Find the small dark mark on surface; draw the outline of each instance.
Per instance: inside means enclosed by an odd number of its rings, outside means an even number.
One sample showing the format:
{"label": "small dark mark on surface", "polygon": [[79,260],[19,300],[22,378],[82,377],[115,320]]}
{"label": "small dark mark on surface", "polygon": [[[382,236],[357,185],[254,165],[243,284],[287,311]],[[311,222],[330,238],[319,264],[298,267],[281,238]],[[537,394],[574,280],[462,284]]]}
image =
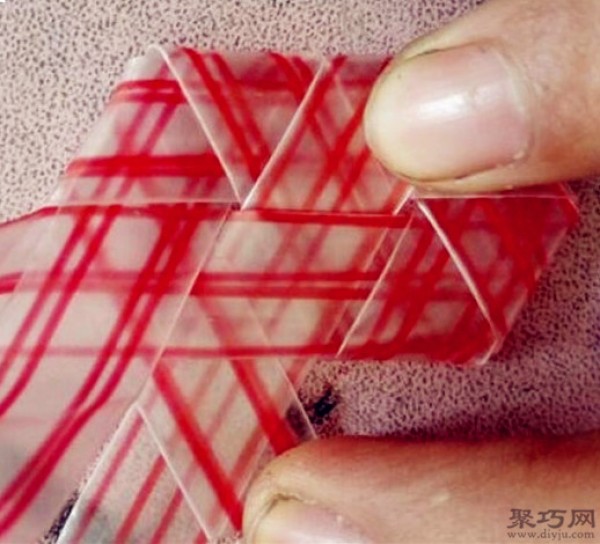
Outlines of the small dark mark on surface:
{"label": "small dark mark on surface", "polygon": [[306,407],[307,414],[311,422],[315,425],[322,425],[326,419],[339,403],[339,395],[334,390],[332,386],[328,386],[320,398],[319,398],[311,404]]}
{"label": "small dark mark on surface", "polygon": [[53,543],[57,541],[59,536],[67,521],[77,501],[79,495],[76,491],[63,507],[60,513],[54,521],[52,525],[41,541],[45,544]]}

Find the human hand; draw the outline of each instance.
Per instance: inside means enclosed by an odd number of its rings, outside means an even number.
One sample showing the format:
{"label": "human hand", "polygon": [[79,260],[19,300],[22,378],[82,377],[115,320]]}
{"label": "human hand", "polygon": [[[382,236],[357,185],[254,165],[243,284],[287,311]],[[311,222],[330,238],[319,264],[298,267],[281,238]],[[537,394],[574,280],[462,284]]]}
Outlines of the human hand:
{"label": "human hand", "polygon": [[[470,442],[402,442],[398,440],[348,437],[312,441],[275,459],[255,482],[246,503],[244,526],[248,544],[410,544],[459,543],[494,544],[531,541],[509,536],[511,509],[532,508],[533,521],[538,521],[537,511],[553,508],[576,509],[592,509],[600,505],[600,432],[566,438],[529,438],[497,440],[484,443]],[[570,521],[565,512],[565,521],[561,529],[567,533],[595,531],[589,524],[568,529]],[[530,529],[531,525],[513,526],[514,531]],[[579,542],[600,542],[592,538]]]}
{"label": "human hand", "polygon": [[[600,2],[592,0],[492,0],[474,12],[403,50],[376,84],[365,118],[366,134],[374,152],[388,168],[403,175],[424,189],[464,192],[491,190],[600,174],[600,66],[595,57],[600,50]],[[274,460],[254,484],[247,500],[244,527],[249,543],[317,544],[475,542],[480,544],[512,541],[507,533],[509,509],[523,505],[594,508],[600,501],[600,432],[576,437],[513,439],[476,443],[454,442],[422,443],[362,438],[343,438],[310,442]]]}
{"label": "human hand", "polygon": [[588,0],[492,0],[449,26],[412,44],[397,56],[375,86],[365,117],[367,139],[378,158],[393,171],[406,176],[425,188],[459,192],[493,190],[551,181],[578,178],[600,173],[600,65],[596,57],[600,51],[600,2]]}

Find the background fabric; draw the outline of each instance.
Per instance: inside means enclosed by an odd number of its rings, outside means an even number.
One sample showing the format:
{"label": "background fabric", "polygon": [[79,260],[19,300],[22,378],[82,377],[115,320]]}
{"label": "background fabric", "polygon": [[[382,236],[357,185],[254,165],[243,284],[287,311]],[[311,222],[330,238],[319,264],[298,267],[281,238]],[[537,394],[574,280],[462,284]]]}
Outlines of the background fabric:
{"label": "background fabric", "polygon": [[[274,49],[287,52],[362,53],[392,53],[411,40],[473,7],[476,0],[253,0],[106,1],[8,0],[0,6],[0,220],[15,217],[36,207],[49,196],[60,173],[98,115],[127,59],[144,51],[151,43],[172,43],[222,49]],[[393,434],[404,437],[480,437],[532,433],[571,433],[600,427],[600,184],[573,184],[580,201],[583,219],[577,231],[566,241],[501,353],[482,368],[459,368],[403,362],[367,363],[323,362],[314,371],[300,394],[321,433]]]}

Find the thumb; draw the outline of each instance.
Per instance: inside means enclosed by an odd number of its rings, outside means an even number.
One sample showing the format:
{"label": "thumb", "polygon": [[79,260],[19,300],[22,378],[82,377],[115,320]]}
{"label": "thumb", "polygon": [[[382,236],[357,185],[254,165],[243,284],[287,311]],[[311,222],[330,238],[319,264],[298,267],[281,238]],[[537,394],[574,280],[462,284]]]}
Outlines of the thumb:
{"label": "thumb", "polygon": [[375,86],[365,114],[366,137],[374,152],[387,167],[425,187],[447,191],[493,190],[600,173],[600,68],[596,58],[600,52],[600,2],[589,0],[492,0],[451,25],[413,44],[395,58]]}
{"label": "thumb", "polygon": [[[255,483],[246,502],[244,529],[248,544],[295,544],[438,543],[500,543],[510,541],[509,526],[527,530],[538,521],[539,509],[552,508],[564,515],[564,529],[572,521],[566,512],[592,510],[600,502],[600,462],[599,458],[600,434],[590,434],[577,437],[536,439],[513,439],[483,443],[468,442],[402,443],[392,440],[341,438],[313,441],[283,455],[271,463]],[[550,516],[551,527],[557,527],[555,518]],[[588,528],[593,527],[593,514],[589,514],[591,523]],[[521,521],[530,523],[520,527]]]}

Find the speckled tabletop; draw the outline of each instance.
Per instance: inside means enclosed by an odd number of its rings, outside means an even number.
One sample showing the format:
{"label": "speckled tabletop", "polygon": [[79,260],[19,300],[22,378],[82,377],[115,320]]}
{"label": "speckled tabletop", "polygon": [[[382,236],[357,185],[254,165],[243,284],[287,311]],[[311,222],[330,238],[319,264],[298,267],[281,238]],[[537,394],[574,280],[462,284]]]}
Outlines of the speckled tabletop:
{"label": "speckled tabletop", "polygon": [[[48,197],[59,174],[99,112],[127,59],[154,43],[182,43],[206,47],[234,49],[268,48],[306,52],[392,52],[416,36],[432,29],[476,4],[470,0],[301,0],[129,0],[63,0],[8,0],[0,6],[0,218],[5,219],[29,211]],[[582,221],[577,231],[566,241],[500,355],[485,367],[462,369],[443,366],[393,362],[360,364],[322,362],[315,370],[302,391],[303,399],[322,433],[394,434],[407,437],[478,437],[536,432],[571,433],[600,427],[600,184],[579,183],[573,185],[581,203]]]}

